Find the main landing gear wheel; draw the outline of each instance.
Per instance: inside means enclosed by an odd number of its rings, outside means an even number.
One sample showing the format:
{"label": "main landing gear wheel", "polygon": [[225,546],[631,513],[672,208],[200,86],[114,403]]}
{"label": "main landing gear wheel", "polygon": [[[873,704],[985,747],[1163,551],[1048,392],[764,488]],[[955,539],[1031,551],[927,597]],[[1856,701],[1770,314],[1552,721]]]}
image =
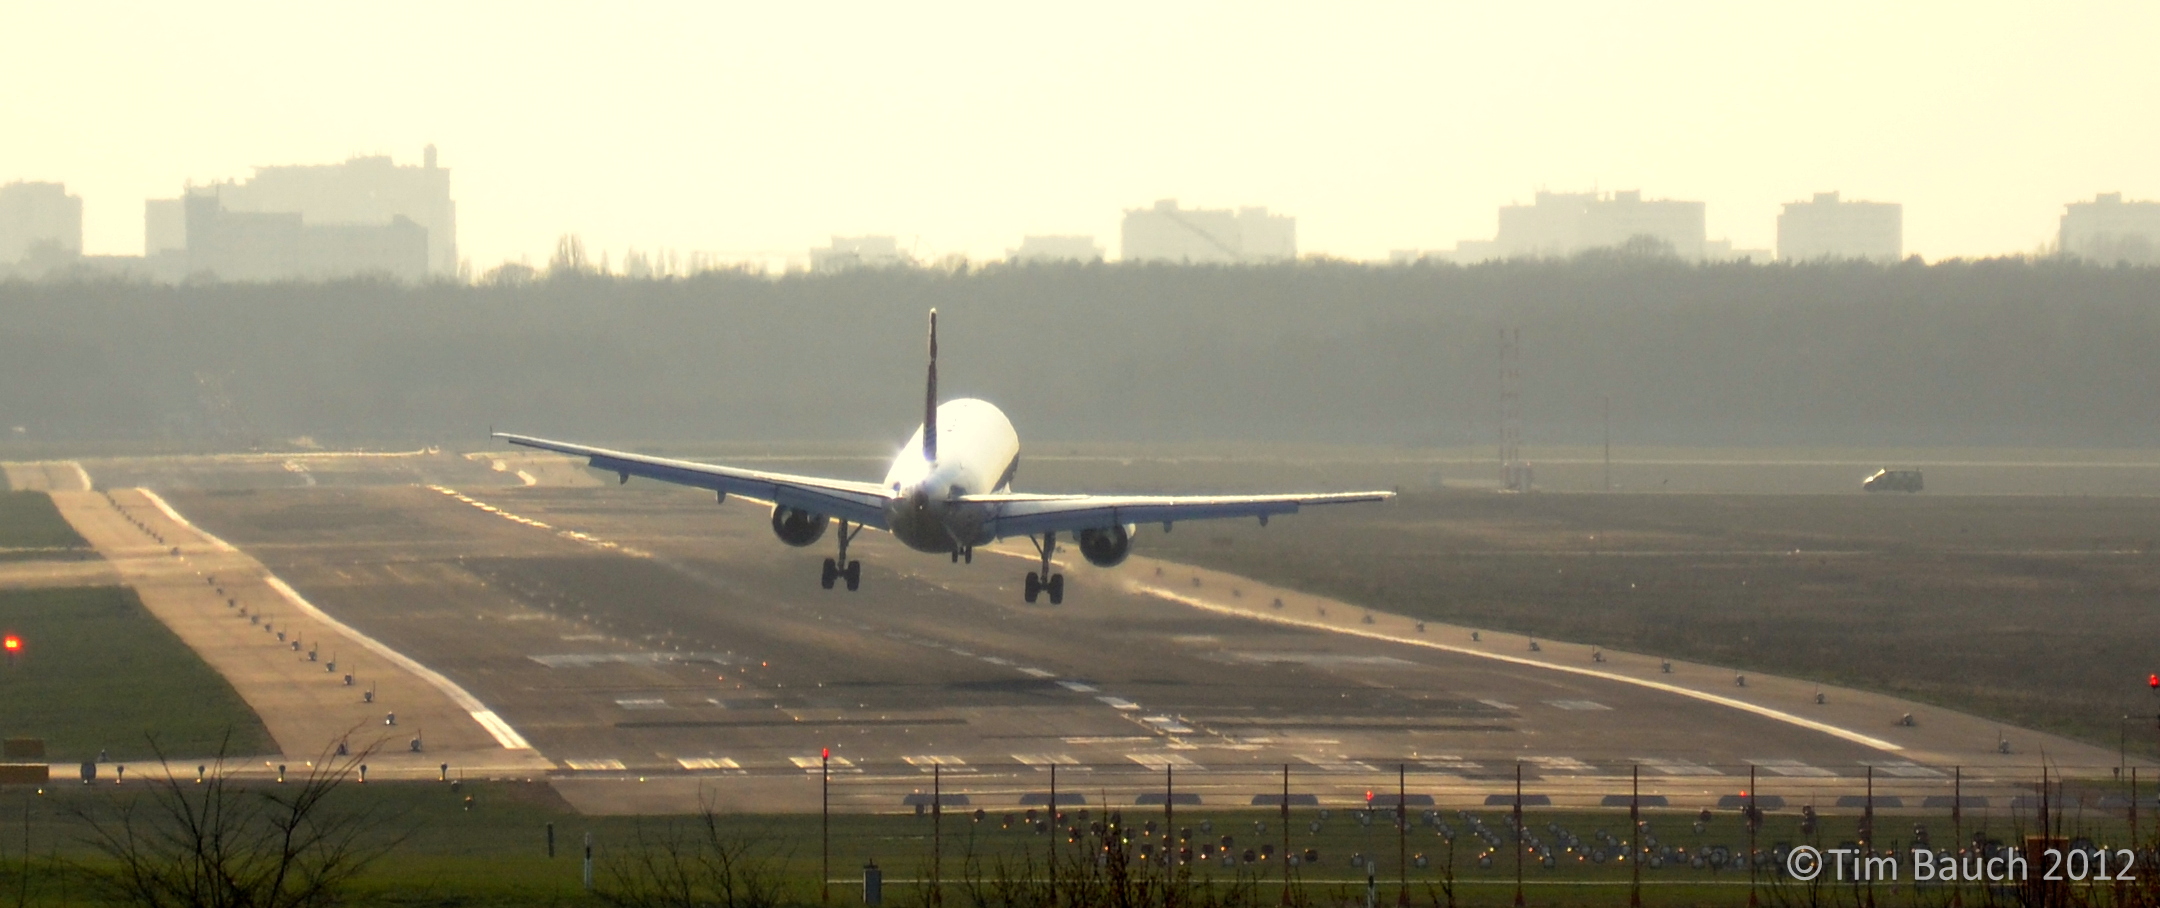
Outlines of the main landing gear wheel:
{"label": "main landing gear wheel", "polygon": [[860,562],[846,559],[849,542],[861,529],[861,524],[854,525],[852,530],[848,521],[840,521],[838,537],[838,558],[826,558],[823,563],[820,581],[822,589],[833,589],[837,581],[844,579],[846,589],[852,593],[859,588],[861,577]]}
{"label": "main landing gear wheel", "polygon": [[1062,604],[1064,580],[1062,574],[1051,573],[1053,555],[1056,548],[1055,532],[1043,534],[1039,541],[1030,536],[1041,556],[1041,571],[1027,573],[1024,591],[1025,602],[1035,604],[1041,594],[1047,592],[1052,605]]}

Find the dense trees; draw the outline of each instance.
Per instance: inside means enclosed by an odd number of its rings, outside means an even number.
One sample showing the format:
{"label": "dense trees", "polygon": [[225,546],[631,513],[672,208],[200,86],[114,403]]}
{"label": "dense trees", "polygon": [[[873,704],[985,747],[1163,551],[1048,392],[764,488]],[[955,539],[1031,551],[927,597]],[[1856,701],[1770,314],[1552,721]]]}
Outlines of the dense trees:
{"label": "dense trees", "polygon": [[551,278],[464,286],[373,283],[160,286],[96,283],[0,283],[0,431],[35,439],[151,439],[229,445],[311,435],[327,443],[460,442],[492,425],[542,433],[643,440],[753,438],[891,440],[918,420],[923,310],[944,310],[946,392],[995,398],[1030,439],[1365,439],[1402,444],[1486,443],[1492,435],[1498,329],[1522,330],[1527,438],[1533,443],[1595,440],[1602,395],[1634,444],[1957,444],[2140,445],[2160,441],[2160,270],[2016,259],[1917,264],[1702,265],[1606,252],[1566,261],[1398,268],[1327,262],[1240,268],[1083,264],[884,270],[773,279],[723,272],[652,282],[556,268]]}

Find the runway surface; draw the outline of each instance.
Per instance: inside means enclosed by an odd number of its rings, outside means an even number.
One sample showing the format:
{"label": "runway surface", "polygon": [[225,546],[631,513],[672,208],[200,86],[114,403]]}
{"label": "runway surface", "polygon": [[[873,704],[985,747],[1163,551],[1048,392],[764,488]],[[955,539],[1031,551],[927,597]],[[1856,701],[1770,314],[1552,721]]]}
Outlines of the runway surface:
{"label": "runway surface", "polygon": [[[1293,796],[1350,804],[1370,789],[1392,794],[1400,767],[1410,794],[1472,804],[1512,794],[1519,765],[1527,792],[1585,806],[1627,791],[1629,773],[1640,770],[1643,791],[1678,807],[1711,806],[1746,789],[1752,763],[1760,791],[1826,807],[1866,789],[1920,801],[1949,794],[1953,767],[1992,745],[1953,720],[1897,728],[1892,707],[1869,701],[1861,727],[1841,735],[1613,676],[1656,669],[1594,662],[1590,675],[1393,641],[1349,609],[1293,624],[1235,614],[1281,596],[1229,577],[1192,578],[1221,608],[1164,595],[1188,577],[1139,558],[1112,572],[1065,558],[1069,592],[1062,607],[1021,602],[1022,561],[983,553],[972,566],[905,551],[873,532],[858,539],[862,591],[821,591],[814,580],[831,543],[793,550],[772,539],[765,508],[652,485],[596,486],[581,468],[535,461],[532,469],[433,455],[390,471],[425,484],[253,482],[201,466],[166,498],[193,521],[238,546],[331,615],[453,680],[488,706],[556,765],[556,787],[592,812],[683,810],[705,799],[737,809],[816,810],[819,752],[831,748],[834,803],[846,809],[898,810],[939,782],[950,797],[992,807],[1042,799],[1054,764],[1061,792],[1122,804],[1164,791],[1225,806],[1280,792],[1286,764]],[[2008,803],[2034,763],[2031,733],[2019,733],[2022,751],[1964,773],[1965,792]],[[2113,754],[2051,738],[2050,758],[2113,764]],[[128,480],[174,483],[176,468],[138,465]],[[1762,678],[1741,695],[1802,696]],[[1711,668],[1682,666],[1703,687]],[[1480,643],[1515,653],[1518,639]]]}

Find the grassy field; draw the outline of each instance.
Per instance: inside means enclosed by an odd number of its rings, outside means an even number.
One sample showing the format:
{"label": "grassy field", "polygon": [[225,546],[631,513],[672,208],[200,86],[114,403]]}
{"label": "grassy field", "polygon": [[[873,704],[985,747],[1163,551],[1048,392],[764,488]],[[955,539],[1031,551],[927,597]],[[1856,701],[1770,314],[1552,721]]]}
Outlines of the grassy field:
{"label": "grassy field", "polygon": [[[589,818],[575,815],[544,783],[496,782],[451,786],[438,783],[348,784],[333,794],[325,815],[371,814],[375,841],[398,840],[382,860],[353,883],[346,905],[583,905],[626,894],[622,870],[694,829],[697,818]],[[1023,813],[954,811],[937,821],[919,816],[835,816],[831,828],[831,885],[834,904],[859,903],[861,867],[873,860],[885,871],[887,898],[897,905],[926,905],[932,875],[942,883],[946,905],[996,904],[999,882],[1039,882],[1053,846],[1068,890],[1089,872],[1074,859],[1101,846],[1101,839],[1085,830],[1076,839],[1033,830]],[[1415,903],[1427,905],[1451,873],[1460,905],[1506,904],[1513,896],[1514,851],[1478,840],[1460,814],[1435,815],[1430,822],[1413,806],[1411,828],[1400,838],[1384,812],[1366,824],[1354,811],[1293,808],[1289,849],[1317,858],[1292,869],[1294,884],[1312,904],[1361,903],[1365,870],[1351,858],[1371,854],[1382,896],[1390,901],[1405,876]],[[37,794],[18,788],[0,792],[0,897],[29,892],[28,904],[60,904],[89,890],[86,873],[107,865],[85,842],[92,821],[110,823],[143,786],[65,784]],[[1553,867],[1533,855],[1523,869],[1531,905],[1626,904],[1632,870],[1616,846],[1627,834],[1626,812],[1532,811],[1525,812],[1525,826],[1554,856]],[[1187,809],[1178,810],[1175,827],[1200,854],[1190,870],[1193,889],[1227,902],[1243,886],[1248,904],[1271,905],[1279,901],[1283,826],[1276,811]],[[1691,814],[1652,811],[1644,843],[1672,861],[1642,870],[1646,905],[1740,904],[1749,874],[1737,865],[1692,867],[1695,855],[1745,854],[1750,838],[1737,812],[1719,811],[1698,833]],[[746,864],[773,881],[787,904],[819,902],[820,830],[817,816],[717,816],[719,840],[743,846]],[[1961,833],[2014,843],[2034,818],[1976,812],[1955,827],[1947,817],[1880,817],[1876,826],[1878,848],[1908,845],[1921,825],[1940,847]],[[1770,814],[1754,838],[1759,850],[1802,844],[1830,847],[1859,838],[1857,817],[1827,815],[1812,834],[1802,832],[1796,812]],[[1120,821],[1135,854],[1158,849],[1169,826],[1159,808],[1108,808],[1109,818]],[[2063,835],[2115,842],[2126,837],[2121,824],[2073,814],[2059,828]],[[584,891],[580,856],[586,833],[594,838],[599,896]],[[1512,841],[1504,808],[1474,813],[1493,839]],[[1107,818],[1100,806],[1085,814],[1068,807],[1066,827],[1084,830]],[[1796,885],[1762,872],[1764,890]],[[1220,845],[1227,836],[1235,867],[1222,865]],[[546,853],[549,824],[556,834],[556,856]],[[1885,892],[1909,902],[1910,884]]]}
{"label": "grassy field", "polygon": [[130,589],[112,587],[0,590],[0,629],[21,636],[24,653],[0,666],[0,735],[44,738],[50,763],[89,760],[105,749],[113,760],[138,760],[151,756],[151,736],[168,755],[190,758],[214,754],[223,746],[232,754],[256,754],[273,747],[263,725],[228,684],[145,609]]}
{"label": "grassy field", "polygon": [[1311,510],[1263,529],[1246,522],[1190,523],[1169,534],[1144,526],[1138,550],[1408,615],[1884,691],[2116,747],[2123,733],[2134,752],[2154,754],[2156,698],[2143,682],[2160,667],[2151,644],[2152,604],[2160,590],[2160,502],[2141,498],[1583,494],[1504,495],[1480,492],[1409,493],[1389,505]]}
{"label": "grassy field", "polygon": [[[0,559],[13,554],[46,558],[88,554],[90,550],[87,542],[74,531],[59,513],[45,493],[32,491],[0,491]],[[26,552],[10,550],[34,550]]]}

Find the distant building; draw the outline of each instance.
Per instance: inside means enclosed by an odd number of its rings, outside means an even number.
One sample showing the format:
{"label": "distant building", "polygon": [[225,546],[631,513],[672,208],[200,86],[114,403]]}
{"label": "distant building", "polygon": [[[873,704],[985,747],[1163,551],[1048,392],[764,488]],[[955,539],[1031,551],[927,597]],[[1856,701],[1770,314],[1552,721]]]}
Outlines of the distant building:
{"label": "distant building", "polygon": [[1734,248],[1729,238],[1719,240],[1706,240],[1704,249],[1703,262],[1741,262],[1770,263],[1774,257],[1770,249]]}
{"label": "distant building", "polygon": [[2121,192],[2098,194],[2093,202],[2068,203],[2060,225],[2059,248],[2063,254],[2097,262],[2160,265],[2160,202],[2144,201],[2124,202]]}
{"label": "distant building", "polygon": [[1778,257],[1786,261],[1805,261],[1827,259],[1859,259],[1890,263],[1902,259],[1902,205],[1894,203],[1840,200],[1838,192],[1815,193],[1811,201],[1786,203],[1777,221]]}
{"label": "distant building", "polygon": [[820,273],[831,273],[865,267],[889,267],[912,264],[914,259],[898,247],[895,236],[838,237],[834,235],[828,247],[810,249],[811,270]]}
{"label": "distant building", "polygon": [[0,266],[12,265],[30,258],[64,260],[80,256],[82,249],[82,198],[67,193],[64,184],[44,182],[13,182],[0,187]]}
{"label": "distant building", "polygon": [[429,276],[429,231],[407,217],[397,214],[386,224],[308,223],[300,212],[232,211],[225,206],[220,186],[192,188],[183,200],[187,241],[185,273],[207,273],[227,281],[318,280],[372,274],[416,282]]}
{"label": "distant building", "polygon": [[1043,236],[1024,236],[1020,247],[1008,251],[1009,257],[1017,261],[1030,262],[1074,261],[1101,261],[1104,257],[1104,249],[1096,243],[1092,236],[1065,235],[1047,235]]}
{"label": "distant building", "polygon": [[1705,249],[1705,206],[1703,202],[1668,200],[1643,200],[1640,191],[1624,191],[1603,195],[1595,193],[1555,193],[1539,191],[1532,205],[1506,205],[1499,210],[1498,229],[1489,251],[1498,258],[1563,257],[1592,249],[1621,247],[1646,238],[1685,260],[1701,260]]}
{"label": "distant building", "polygon": [[1164,261],[1186,263],[1238,264],[1292,261],[1296,259],[1295,217],[1271,214],[1263,207],[1247,207],[1233,211],[1226,209],[1180,209],[1175,199],[1164,199],[1150,208],[1125,210],[1121,234],[1121,259],[1128,261]]}
{"label": "distant building", "polygon": [[[341,164],[258,167],[250,179],[189,188],[182,199],[153,199],[146,204],[145,256],[152,260],[184,250],[187,273],[208,271],[228,280],[312,279],[382,272],[407,280],[457,276],[455,205],[449,195],[449,170],[439,167],[433,145],[425,147],[421,166],[398,166],[387,156],[354,157]],[[414,232],[420,237],[415,257]]]}

